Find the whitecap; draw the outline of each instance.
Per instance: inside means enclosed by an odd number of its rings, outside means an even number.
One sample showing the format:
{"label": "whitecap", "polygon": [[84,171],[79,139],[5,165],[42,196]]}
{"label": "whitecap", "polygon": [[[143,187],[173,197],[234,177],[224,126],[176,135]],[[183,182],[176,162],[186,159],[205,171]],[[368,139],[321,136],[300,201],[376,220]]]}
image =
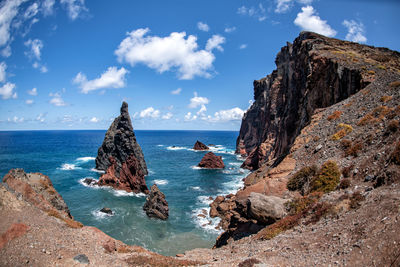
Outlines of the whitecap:
{"label": "whitecap", "polygon": [[164,185],[168,184],[168,181],[166,180],[159,179],[155,179],[153,182],[158,185]]}
{"label": "whitecap", "polygon": [[57,169],[66,170],[71,170],[80,169],[82,168],[78,167],[74,164],[65,163],[63,164],[62,165],[60,168]]}
{"label": "whitecap", "polygon": [[149,169],[148,170],[148,175],[154,175],[155,173],[153,170]]}
{"label": "whitecap", "polygon": [[213,202],[213,197],[207,196],[198,196],[197,198],[200,203],[208,206],[210,204]]}
{"label": "whitecap", "polygon": [[181,150],[188,149],[186,147],[172,146],[168,146],[167,149],[170,150]]}
{"label": "whitecap", "polygon": [[240,167],[242,164],[241,162],[232,162],[230,163],[229,164],[229,165],[236,166]]}
{"label": "whitecap", "polygon": [[123,190],[121,190],[111,189],[111,191],[115,196],[120,197],[127,196],[144,197],[147,195],[143,193],[141,193],[127,192]]}
{"label": "whitecap", "polygon": [[160,144],[156,146],[160,147],[164,147],[164,145]]}
{"label": "whitecap", "polygon": [[76,159],[77,161],[86,162],[90,161],[95,160],[95,157],[91,157],[87,156],[89,157],[80,157]]}
{"label": "whitecap", "polygon": [[94,168],[91,168],[90,171],[100,173],[104,173],[106,172],[102,170],[98,170]]}
{"label": "whitecap", "polygon": [[101,220],[103,219],[112,217],[113,215],[108,214],[100,211],[101,210],[94,210],[90,213],[95,217],[96,220]]}
{"label": "whitecap", "polygon": [[196,170],[197,170],[204,169],[198,166],[194,165],[195,166],[191,166],[190,168]]}
{"label": "whitecap", "polygon": [[198,186],[194,186],[190,187],[192,190],[201,191],[201,188]]}
{"label": "whitecap", "polygon": [[81,179],[80,178],[79,183],[86,187],[94,188],[98,188],[100,187],[96,184],[87,184],[83,181],[88,178],[91,179],[92,179],[96,182],[98,182],[98,180],[97,180],[92,177],[86,177]]}
{"label": "whitecap", "polygon": [[[192,217],[195,224],[199,227],[207,231],[212,232],[222,233],[222,230],[220,230],[216,229],[219,224],[220,220],[220,218],[216,217],[217,218],[212,218],[209,216],[209,212],[210,208],[201,207],[192,211]],[[206,211],[205,213],[204,215],[204,210]]]}

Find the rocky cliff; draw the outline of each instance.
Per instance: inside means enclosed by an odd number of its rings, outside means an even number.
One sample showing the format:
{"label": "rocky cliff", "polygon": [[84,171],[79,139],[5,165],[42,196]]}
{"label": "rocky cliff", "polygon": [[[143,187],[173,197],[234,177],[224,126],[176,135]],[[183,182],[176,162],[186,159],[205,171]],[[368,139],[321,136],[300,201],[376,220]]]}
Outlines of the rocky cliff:
{"label": "rocky cliff", "polygon": [[[374,76],[365,69],[367,62],[357,60],[362,57],[367,61],[384,62],[392,66],[396,65],[400,53],[383,48],[376,48],[325,37],[311,32],[303,32],[294,40],[293,44],[287,43],[278,54],[275,61],[277,68],[270,74],[264,78],[254,81],[254,102],[244,116],[242,122],[239,135],[237,139],[237,148],[236,152],[248,156],[242,167],[254,170],[258,169],[265,161],[271,165],[278,163],[289,151],[300,131],[309,123],[316,109],[328,107],[347,98],[360,90],[370,83]],[[343,60],[345,56],[350,57]]]}
{"label": "rocky cliff", "polygon": [[117,189],[125,190],[129,192],[141,192],[148,193],[148,189],[145,182],[144,176],[148,174],[147,168],[141,148],[136,139],[128,110],[128,104],[123,101],[120,111],[120,115],[113,122],[106,133],[102,146],[98,150],[98,154],[96,158],[96,169],[106,171],[106,173],[99,178],[99,185],[111,186]]}

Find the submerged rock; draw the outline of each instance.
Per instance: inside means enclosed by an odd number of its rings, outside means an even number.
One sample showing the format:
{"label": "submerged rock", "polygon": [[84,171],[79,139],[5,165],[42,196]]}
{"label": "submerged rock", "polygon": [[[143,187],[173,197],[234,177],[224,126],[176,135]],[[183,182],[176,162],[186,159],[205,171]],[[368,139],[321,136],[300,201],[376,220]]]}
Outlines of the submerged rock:
{"label": "submerged rock", "polygon": [[221,169],[225,167],[224,163],[221,156],[217,156],[212,152],[207,152],[209,153],[205,154],[201,161],[198,165],[198,167],[204,168],[215,169]]}
{"label": "submerged rock", "polygon": [[193,148],[195,150],[201,150],[199,151],[205,150],[209,150],[209,147],[201,142],[200,141],[196,141],[196,142]]}
{"label": "submerged rock", "polygon": [[89,186],[93,186],[98,184],[98,183],[95,179],[89,178],[85,178],[83,181],[83,183]]}
{"label": "submerged rock", "polygon": [[100,212],[110,215],[114,215],[114,213],[110,208],[106,207],[105,207],[101,209]]}
{"label": "submerged rock", "polygon": [[96,169],[105,171],[107,172],[100,177],[98,184],[103,185],[110,186],[116,189],[124,190],[128,192],[133,192],[137,193],[141,192],[148,193],[148,189],[145,182],[144,176],[148,174],[147,168],[141,148],[136,139],[128,110],[128,104],[123,101],[120,111],[120,115],[114,121],[106,133],[102,146],[98,150],[98,154],[96,158]]}
{"label": "submerged rock", "polygon": [[155,183],[151,188],[151,190],[149,196],[147,196],[146,201],[143,207],[143,209],[149,217],[158,218],[164,220],[168,219],[169,213],[169,209],[167,201],[165,200],[165,196],[159,189]]}

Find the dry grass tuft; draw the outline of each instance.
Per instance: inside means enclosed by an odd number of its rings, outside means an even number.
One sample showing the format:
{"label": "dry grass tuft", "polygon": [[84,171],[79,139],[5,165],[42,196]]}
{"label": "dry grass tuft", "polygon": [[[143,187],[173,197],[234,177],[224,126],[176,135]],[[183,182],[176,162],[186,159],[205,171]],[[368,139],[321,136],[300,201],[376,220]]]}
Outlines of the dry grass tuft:
{"label": "dry grass tuft", "polygon": [[359,152],[360,152],[361,149],[362,151],[363,146],[361,142],[356,142],[356,143],[349,147],[345,150],[345,155],[346,157],[349,156],[357,157]]}
{"label": "dry grass tuft", "polygon": [[83,226],[83,224],[79,222],[72,219],[66,218],[61,215],[58,211],[54,210],[50,210],[46,213],[50,216],[56,217],[57,218],[65,222],[69,227],[74,228],[82,228]]}
{"label": "dry grass tuft", "polygon": [[333,141],[339,140],[345,136],[353,131],[353,130],[352,126],[348,124],[340,123],[338,126],[338,127],[340,130],[334,134],[331,138]]}
{"label": "dry grass tuft", "polygon": [[339,118],[341,117],[339,116],[341,116],[343,112],[341,111],[334,111],[332,114],[327,117],[328,122],[329,121],[333,121]]}
{"label": "dry grass tuft", "polygon": [[393,96],[389,96],[385,95],[386,96],[382,96],[380,99],[380,101],[385,103],[393,99]]}
{"label": "dry grass tuft", "polygon": [[392,82],[388,85],[392,88],[395,88],[400,86],[400,81],[393,81],[395,82]]}

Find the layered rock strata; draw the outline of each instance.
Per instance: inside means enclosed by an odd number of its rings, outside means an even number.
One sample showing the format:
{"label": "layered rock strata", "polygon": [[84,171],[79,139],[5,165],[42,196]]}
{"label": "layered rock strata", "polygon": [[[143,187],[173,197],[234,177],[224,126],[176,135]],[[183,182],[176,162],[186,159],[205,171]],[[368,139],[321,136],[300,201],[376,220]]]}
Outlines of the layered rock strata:
{"label": "layered rock strata", "polygon": [[222,159],[222,156],[217,156],[212,152],[208,152],[208,153],[204,155],[204,156],[198,165],[198,167],[210,169],[221,169],[225,167],[224,163]]}
{"label": "layered rock strata", "polygon": [[148,193],[148,189],[145,182],[145,177],[148,173],[142,150],[136,139],[128,110],[128,104],[123,101],[120,111],[120,116],[117,117],[111,125],[106,133],[102,146],[98,150],[98,154],[96,158],[96,169],[105,171],[106,173],[100,177],[98,184],[105,186],[110,186],[116,189],[124,190],[128,192],[133,192],[137,193],[141,192]]}
{"label": "layered rock strata", "polygon": [[156,218],[164,220],[168,219],[169,215],[169,209],[168,204],[165,198],[165,196],[159,189],[155,183],[151,188],[150,194],[147,196],[146,201],[143,207],[143,209],[149,217]]}

